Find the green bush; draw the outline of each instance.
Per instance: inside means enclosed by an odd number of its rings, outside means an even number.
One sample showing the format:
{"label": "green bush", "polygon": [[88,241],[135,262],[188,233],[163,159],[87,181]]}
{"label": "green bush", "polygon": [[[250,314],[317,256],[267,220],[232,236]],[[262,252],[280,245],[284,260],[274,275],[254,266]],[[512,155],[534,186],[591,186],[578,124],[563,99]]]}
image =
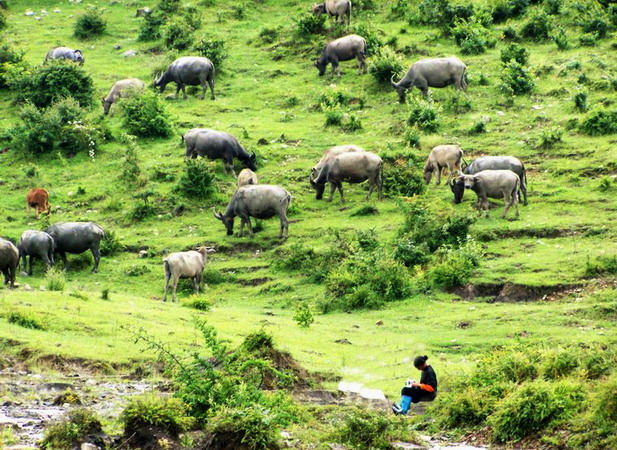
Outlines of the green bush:
{"label": "green bush", "polygon": [[409,18],[411,23],[418,23],[437,26],[447,33],[457,20],[469,20],[474,14],[475,11],[473,3],[463,4],[451,4],[449,0],[423,0],[418,4],[417,13]]}
{"label": "green bush", "polygon": [[511,43],[501,50],[501,61],[506,64],[513,60],[514,61],[523,66],[527,64],[529,57],[529,52],[526,48],[514,43]]}
{"label": "green bush", "polygon": [[480,120],[476,122],[475,122],[469,130],[470,135],[471,134],[478,134],[487,133],[486,122],[485,120]]}
{"label": "green bush", "polygon": [[617,133],[617,110],[611,110],[600,107],[593,110],[584,117],[579,126],[581,131],[586,134],[592,136],[597,136]]}
{"label": "green bush", "polygon": [[313,35],[317,34],[321,34],[325,32],[326,15],[315,15],[311,13],[306,13],[295,20],[295,29],[297,34],[301,37],[305,39],[310,39]]}
{"label": "green bush", "polygon": [[212,164],[202,159],[191,159],[184,162],[185,166],[183,174],[179,178],[176,190],[183,195],[189,198],[204,200],[212,197],[217,192],[216,185],[215,172],[212,167]]}
{"label": "green bush", "polygon": [[181,0],[158,0],[157,5],[155,9],[158,9],[164,12],[165,14],[170,15],[178,12],[181,7]]}
{"label": "green bush", "polygon": [[465,285],[471,277],[474,271],[479,265],[479,261],[481,254],[479,249],[473,240],[469,240],[464,244],[457,248],[447,247],[441,249],[436,252],[433,258],[434,261],[427,270],[425,274],[425,279],[428,284],[435,288],[442,289]]}
{"label": "green bush", "polygon": [[555,380],[570,375],[578,368],[580,360],[582,356],[580,352],[561,348],[559,349],[552,349],[547,351],[543,354],[542,361],[540,368],[540,372],[545,380]]}
{"label": "green bush", "polygon": [[183,305],[184,306],[201,311],[205,312],[209,311],[212,307],[213,304],[212,301],[204,298],[194,298],[196,299],[192,299],[188,302]]}
{"label": "green bush", "polygon": [[559,50],[566,50],[570,48],[570,45],[566,31],[563,27],[558,27],[553,34],[552,38],[556,45]]}
{"label": "green bush", "polygon": [[341,130],[348,132],[353,132],[361,130],[363,127],[361,120],[357,115],[353,113],[349,113],[344,116],[344,119],[341,124]]}
{"label": "green bush", "polygon": [[378,54],[369,60],[369,73],[380,83],[389,83],[393,75],[396,79],[401,74],[402,74],[405,68],[401,57],[389,47],[384,47],[379,50]]}
{"label": "green bush", "polygon": [[114,231],[108,230],[105,234],[104,238],[101,240],[99,249],[102,256],[112,256],[124,250],[124,246],[119,240],[117,236]]}
{"label": "green bush", "polygon": [[[61,421],[48,426],[45,430],[44,437],[40,443],[41,448],[52,450],[71,450],[79,446],[90,438],[102,434],[102,426],[96,414],[84,408],[72,409]],[[96,442],[98,445],[102,442]]]}
{"label": "green bush", "polygon": [[496,43],[496,39],[491,36],[490,30],[485,27],[474,15],[469,20],[463,19],[458,19],[454,24],[451,30],[453,36],[457,44],[461,49],[461,53],[470,55],[481,54],[485,52],[488,48],[493,48]]}
{"label": "green bush", "polygon": [[439,425],[446,428],[471,427],[484,424],[494,407],[495,401],[490,394],[479,388],[474,386],[467,386],[458,388],[449,392],[440,394],[440,401],[438,402],[436,415]]}
{"label": "green bush", "polygon": [[12,311],[6,316],[8,323],[14,324],[25,328],[39,330],[44,330],[45,326],[39,318],[29,313],[22,312],[18,311]]}
{"label": "green bush", "polygon": [[399,418],[376,411],[363,408],[355,408],[344,416],[342,423],[336,427],[337,429],[333,437],[342,443],[354,449],[363,450],[387,450],[392,448],[390,441],[397,439],[409,439],[409,433],[406,422]]}
{"label": "green bush", "polygon": [[594,413],[595,422],[603,428],[606,427],[614,428],[617,421],[617,395],[614,394],[617,392],[617,376],[614,375],[605,381],[600,383],[594,399],[595,400],[593,409]]}
{"label": "green bush", "polygon": [[8,20],[6,15],[4,12],[0,11],[0,30],[2,30],[6,28],[8,23]]}
{"label": "green bush", "polygon": [[416,128],[407,126],[405,129],[405,133],[403,139],[405,146],[409,147],[420,148],[420,142],[421,138],[420,134]]}
{"label": "green bush", "polygon": [[517,62],[512,61],[507,64],[505,64],[502,73],[502,78],[501,90],[509,94],[518,95],[528,94],[534,90],[535,84],[528,70]]}
{"label": "green bush", "polygon": [[430,258],[430,253],[428,247],[425,243],[416,241],[413,235],[409,234],[407,235],[402,235],[397,238],[394,243],[394,251],[393,255],[394,259],[403,263],[406,267],[411,268],[415,266],[420,266],[426,264]]}
{"label": "green bush", "polygon": [[260,30],[259,37],[265,44],[271,44],[275,42],[279,35],[278,29],[274,28],[265,27]]}
{"label": "green bush", "polygon": [[16,70],[18,71],[25,70],[25,67],[22,61],[23,61],[24,52],[22,51],[14,50],[11,45],[5,42],[0,44],[0,90],[9,87],[9,81],[11,77],[11,73]]}
{"label": "green bush", "polygon": [[321,110],[324,110],[324,107],[333,107],[344,106],[349,105],[352,100],[352,96],[348,93],[342,90],[338,89],[332,89],[330,88],[320,94],[317,100],[319,106]]}
{"label": "green bush", "polygon": [[515,18],[524,14],[529,4],[529,0],[494,0],[492,3],[491,14],[494,22],[497,23],[505,22],[508,18]]}
{"label": "green bush", "polygon": [[472,103],[470,99],[459,91],[456,91],[450,94],[449,94],[444,103],[444,109],[451,112],[455,114],[459,114],[471,111],[472,109]]}
{"label": "green bush", "polygon": [[395,0],[393,4],[391,4],[390,9],[391,14],[396,18],[401,19],[406,19],[408,15],[412,9],[412,7],[409,0]]}
{"label": "green bush", "polygon": [[579,111],[580,112],[584,112],[588,111],[589,107],[588,100],[588,93],[585,91],[578,91],[573,97],[574,105],[575,109]]}
{"label": "green bush", "polygon": [[151,426],[163,430],[176,437],[182,432],[190,428],[194,421],[189,415],[188,407],[180,399],[169,397],[163,397],[152,394],[143,395],[132,397],[120,416],[120,421],[124,424],[125,436],[129,436],[144,426]]}
{"label": "green bush", "polygon": [[324,126],[328,127],[329,126],[341,126],[343,121],[344,114],[340,107],[336,106],[330,106],[322,105],[322,109],[325,115],[325,121]]}
{"label": "green bush", "polygon": [[193,30],[197,30],[202,28],[203,15],[200,8],[196,7],[192,5],[185,5],[182,9],[182,15],[185,21],[189,27]]}
{"label": "green bush", "polygon": [[66,281],[65,274],[63,270],[53,267],[47,271],[46,276],[46,287],[48,291],[63,291],[65,287]]}
{"label": "green bush", "polygon": [[79,39],[88,39],[103,34],[106,28],[107,24],[106,20],[102,16],[101,12],[96,9],[92,8],[82,15],[78,17],[75,22],[73,35]]}
{"label": "green bush", "polygon": [[521,30],[521,35],[525,38],[537,41],[549,40],[552,28],[552,20],[545,12],[539,12],[530,18],[523,26]]}
{"label": "green bush", "polygon": [[164,44],[168,49],[181,51],[189,48],[193,42],[193,28],[184,20],[178,19],[165,24],[162,28],[162,35]]}
{"label": "green bush", "polygon": [[120,106],[123,113],[123,123],[129,133],[142,137],[157,137],[166,138],[171,136],[173,131],[172,120],[165,106],[156,94],[150,92],[146,92],[142,94],[135,94],[121,101]]}
{"label": "green bush", "polygon": [[386,196],[393,197],[411,197],[423,194],[426,188],[423,178],[417,163],[417,159],[410,154],[399,154],[397,158],[384,158],[383,177],[383,185]]}
{"label": "green bush", "polygon": [[601,39],[606,37],[610,28],[609,23],[602,16],[598,15],[591,15],[584,18],[580,23],[582,29],[585,33],[589,33],[593,35],[596,39]]}
{"label": "green bush", "polygon": [[299,326],[303,328],[308,328],[314,321],[314,317],[311,310],[310,306],[306,303],[300,303],[296,308],[295,313],[293,317]]}
{"label": "green bush", "polygon": [[224,62],[228,58],[229,54],[226,48],[226,43],[224,39],[210,38],[204,34],[194,43],[193,49],[201,56],[208,58],[214,64],[215,68],[220,70]]}
{"label": "green bush", "polygon": [[375,215],[379,214],[379,210],[375,207],[370,205],[365,205],[358,208],[351,213],[350,216],[355,217],[362,217],[371,215]]}
{"label": "green bush", "polygon": [[558,127],[553,127],[546,129],[542,130],[536,139],[535,146],[537,148],[546,150],[555,147],[556,144],[562,142],[563,129]]}
{"label": "green bush", "polygon": [[140,41],[151,41],[159,39],[162,37],[162,32],[161,30],[166,21],[165,16],[157,10],[153,10],[149,15],[144,16],[139,28],[138,39]]}
{"label": "green bush", "polygon": [[259,405],[246,405],[246,406],[231,408],[227,407],[223,408],[213,417],[208,422],[206,429],[207,432],[215,436],[220,435],[228,438],[233,436],[236,440],[235,445],[244,444],[249,450],[266,450],[279,448],[278,441],[280,437],[279,432],[280,425],[277,422],[271,410]]}
{"label": "green bush", "polygon": [[593,262],[589,260],[586,261],[585,276],[588,277],[592,277],[600,275],[611,274],[617,274],[617,256],[598,256]]}
{"label": "green bush", "polygon": [[46,65],[21,73],[19,77],[10,80],[10,85],[17,93],[17,102],[29,102],[39,108],[45,108],[66,97],[72,97],[83,107],[90,106],[93,101],[94,87],[92,78],[79,65],[63,60],[48,61]]}
{"label": "green bush", "polygon": [[415,102],[409,106],[409,115],[407,121],[408,125],[412,126],[416,126],[421,130],[429,133],[436,132],[440,126],[440,118],[437,110],[432,105],[425,101],[421,100]]}

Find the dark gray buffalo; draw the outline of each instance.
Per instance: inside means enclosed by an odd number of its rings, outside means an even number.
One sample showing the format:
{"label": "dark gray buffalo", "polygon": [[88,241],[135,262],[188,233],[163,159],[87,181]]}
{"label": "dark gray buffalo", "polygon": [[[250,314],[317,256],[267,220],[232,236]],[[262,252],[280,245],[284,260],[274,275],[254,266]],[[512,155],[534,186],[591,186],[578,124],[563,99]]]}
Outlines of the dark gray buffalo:
{"label": "dark gray buffalo", "polygon": [[56,47],[49,50],[47,54],[44,62],[53,59],[67,59],[71,61],[79,63],[81,66],[86,61],[81,50],[76,50],[71,48],[65,47]]}
{"label": "dark gray buffalo", "polygon": [[259,219],[267,219],[277,215],[280,220],[280,229],[279,238],[288,238],[288,227],[287,210],[291,202],[291,197],[290,193],[280,186],[270,185],[248,185],[239,188],[233,196],[224,214],[217,213],[213,207],[214,217],[224,223],[227,231],[227,235],[233,235],[234,219],[237,215],[241,218],[241,222],[238,236],[243,236],[243,229],[245,224],[248,225],[250,237],[253,237],[253,231],[250,216]]}
{"label": "dark gray buffalo", "polygon": [[[520,188],[519,199],[521,195],[524,199],[523,205],[528,205],[527,196],[527,182],[525,166],[518,158],[510,156],[484,156],[478,158],[468,165],[463,170],[463,174],[473,175],[484,170],[510,170],[517,174],[520,180]],[[461,192],[459,201],[456,201],[456,191],[455,194],[455,203],[460,203],[463,196]]]}
{"label": "dark gray buffalo", "polygon": [[348,61],[357,58],[359,67],[359,73],[366,73],[367,71],[365,51],[366,47],[366,43],[365,39],[358,35],[348,35],[330,42],[325,46],[320,57],[315,63],[321,77],[324,75],[328,64],[332,64],[332,73],[340,76],[339,61]]}
{"label": "dark gray buffalo", "polygon": [[[27,230],[22,233],[18,246],[19,254],[22,259],[22,263],[23,271],[30,275],[32,275],[32,266],[34,258],[39,258],[44,261],[48,269],[51,267],[54,261],[54,240],[48,233],[34,230]],[[29,255],[28,271],[26,272],[26,261]]]}
{"label": "dark gray buffalo", "polygon": [[238,159],[246,165],[250,170],[257,171],[255,153],[250,154],[243,148],[235,137],[228,133],[213,130],[201,129],[198,133],[191,130],[184,135],[186,149],[185,156],[193,159],[199,156],[206,157],[210,159],[222,159],[225,174],[227,174],[227,166],[229,166],[235,178],[236,176],[233,164],[234,158]]}
{"label": "dark gray buffalo", "polygon": [[458,187],[462,186],[465,189],[471,189],[476,193],[477,197],[476,207],[486,211],[486,217],[489,217],[489,203],[488,198],[499,199],[503,198],[505,202],[505,207],[502,218],[505,218],[510,207],[515,206],[517,218],[519,215],[518,205],[519,201],[518,192],[520,188],[520,181],[518,175],[510,170],[485,170],[473,175],[461,175],[452,182],[452,185]]}
{"label": "dark gray buffalo", "polygon": [[443,88],[453,84],[457,90],[462,90],[466,92],[468,85],[466,79],[466,65],[459,59],[455,57],[448,57],[442,58],[425,59],[418,61],[411,66],[405,76],[397,83],[395,83],[392,76],[391,83],[398,93],[400,102],[405,103],[406,90],[410,90],[415,87],[419,89],[425,97],[428,95],[429,88]]}
{"label": "dark gray buffalo", "polygon": [[184,99],[187,98],[185,86],[194,86],[201,85],[202,89],[202,93],[201,100],[205,98],[207,88],[206,83],[209,85],[211,92],[211,99],[215,100],[214,87],[215,68],[213,64],[208,58],[202,57],[180,57],[173,62],[165,72],[156,79],[154,86],[160,88],[160,93],[164,92],[167,84],[172,82],[176,82],[176,91],[175,95],[177,99],[178,91],[182,90]]}
{"label": "dark gray buffalo", "polygon": [[100,259],[100,253],[99,249],[100,241],[104,238],[105,234],[104,230],[94,222],[61,222],[48,227],[45,231],[54,239],[54,252],[59,254],[64,264],[65,270],[69,268],[66,253],[75,254],[80,254],[90,249],[94,259],[94,264],[93,273],[97,272]]}
{"label": "dark gray buffalo", "polygon": [[19,253],[17,248],[14,244],[7,240],[0,238],[0,270],[4,275],[4,284],[10,284],[10,288],[14,288],[15,279],[19,261]]}
{"label": "dark gray buffalo", "polygon": [[330,183],[330,195],[327,201],[332,201],[333,195],[337,188],[341,196],[341,202],[345,202],[342,187],[342,182],[357,183],[361,183],[367,180],[369,181],[369,190],[365,200],[369,200],[374,188],[378,188],[379,199],[382,197],[382,176],[383,162],[381,158],[373,153],[369,152],[346,152],[333,157],[324,164],[319,174],[315,180],[310,180],[311,184],[316,191],[316,199],[322,199],[326,183]]}
{"label": "dark gray buffalo", "polygon": [[351,9],[352,5],[350,0],[326,0],[322,3],[314,4],[313,7],[313,13],[318,15],[323,14],[328,14],[329,17],[334,17],[337,21],[344,22],[346,21],[348,26],[350,23]]}

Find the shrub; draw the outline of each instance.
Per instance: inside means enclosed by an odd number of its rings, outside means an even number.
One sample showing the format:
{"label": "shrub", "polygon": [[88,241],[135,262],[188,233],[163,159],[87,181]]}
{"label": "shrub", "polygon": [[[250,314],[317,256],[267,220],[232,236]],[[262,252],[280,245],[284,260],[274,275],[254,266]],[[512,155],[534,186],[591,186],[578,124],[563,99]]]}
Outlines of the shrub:
{"label": "shrub", "polygon": [[578,367],[579,359],[581,356],[579,352],[576,352],[571,349],[552,349],[554,350],[549,350],[543,354],[542,362],[540,370],[544,379],[553,380],[561,378],[570,375]]}
{"label": "shrub", "polygon": [[416,128],[410,127],[406,127],[404,136],[403,140],[404,144],[408,147],[420,148],[420,135]]}
{"label": "shrub", "polygon": [[484,120],[479,120],[473,124],[469,131],[470,134],[480,134],[485,133],[487,132],[486,125],[486,121]]}
{"label": "shrub", "polygon": [[125,245],[121,244],[114,231],[108,230],[105,235],[100,244],[100,252],[102,256],[112,256],[124,250],[124,246]]}
{"label": "shrub", "polygon": [[224,61],[228,58],[229,54],[226,48],[226,43],[224,39],[209,38],[204,33],[196,42],[193,47],[198,54],[211,60],[217,70],[223,66]]}
{"label": "shrub", "polygon": [[144,16],[143,21],[139,28],[138,41],[151,41],[156,40],[162,37],[161,27],[165,24],[166,19],[164,15],[157,10],[153,10],[149,15]]}
{"label": "shrub", "polygon": [[159,137],[166,138],[171,136],[173,131],[172,120],[164,104],[161,102],[156,94],[149,92],[144,92],[146,93],[133,95],[121,102],[120,106],[123,113],[123,124],[131,134],[142,137]]}
{"label": "shrub", "polygon": [[162,11],[167,15],[175,13],[180,9],[181,5],[181,0],[158,0],[156,8]]}
{"label": "shrub", "polygon": [[588,135],[597,136],[617,133],[617,110],[610,110],[603,108],[596,108],[590,112],[584,117],[579,126],[581,131]]}
{"label": "shrub", "polygon": [[120,416],[120,420],[123,424],[125,428],[125,436],[129,436],[144,427],[151,426],[163,430],[176,437],[182,432],[187,430],[194,422],[192,418],[188,415],[188,407],[180,400],[176,398],[166,398],[151,394],[132,397]]}
{"label": "shrub", "polygon": [[370,57],[379,53],[379,50],[383,47],[384,43],[380,36],[384,34],[380,30],[376,30],[370,26],[362,24],[358,24],[353,26],[349,31],[352,32],[363,37],[366,43],[365,50],[365,55]]}
{"label": "shrub", "polygon": [[599,384],[595,399],[593,416],[596,422],[603,428],[609,427],[613,428],[617,422],[617,397],[614,392],[617,392],[617,376],[612,376],[605,381]]}
{"label": "shrub", "polygon": [[349,104],[352,99],[351,95],[344,91],[337,89],[328,89],[320,94],[318,98],[318,103],[323,111],[324,107],[328,107],[345,106]]}
{"label": "shrub", "polygon": [[8,323],[14,324],[25,328],[39,330],[44,330],[45,326],[39,318],[29,313],[17,311],[10,311],[7,316]]}
{"label": "shrub", "polygon": [[180,51],[188,49],[191,45],[193,41],[193,28],[184,20],[178,19],[164,25],[162,29],[162,35],[164,43],[167,48]]}
{"label": "shrub", "polygon": [[529,52],[526,48],[513,43],[508,45],[503,49],[501,51],[501,61],[506,64],[513,60],[519,64],[523,66],[527,64],[529,56]]}
{"label": "shrub", "polygon": [[428,25],[434,25],[440,27],[444,32],[448,33],[450,29],[457,20],[469,20],[474,14],[474,6],[472,3],[464,4],[458,4],[452,5],[449,0],[422,0],[418,5],[418,11],[416,15],[410,18],[410,22],[417,22]]}
{"label": "shrub", "polygon": [[362,408],[355,408],[343,418],[343,422],[337,428],[334,438],[352,448],[361,450],[368,449],[375,450],[380,449],[387,450],[392,448],[390,441],[396,439],[406,438],[409,433],[406,429],[405,421],[380,412]]}
{"label": "shrub", "polygon": [[494,22],[499,23],[503,22],[510,18],[515,18],[524,14],[529,4],[529,0],[495,0],[492,4],[492,9],[491,14]]}
{"label": "shrub", "polygon": [[[72,409],[64,419],[47,427],[43,439],[40,443],[41,448],[59,450],[66,450],[75,448],[88,441],[102,434],[102,426],[95,413],[84,408]],[[95,442],[99,445],[103,442]]]}
{"label": "shrub", "polygon": [[437,110],[430,104],[423,100],[418,102],[414,102],[409,108],[409,114],[407,122],[410,126],[417,126],[419,129],[429,133],[438,131],[440,124],[440,118]]}
{"label": "shrub", "polygon": [[617,274],[617,256],[601,256],[597,258],[592,262],[588,259],[586,263],[585,274],[586,277],[590,277],[607,274]]}
{"label": "shrub", "polygon": [[377,55],[369,61],[369,73],[380,83],[389,83],[392,77],[398,77],[404,70],[404,66],[402,60],[402,58],[389,47],[384,47],[379,50]]}
{"label": "shrub", "polygon": [[559,27],[553,35],[552,38],[556,45],[559,51],[560,50],[566,50],[570,48],[570,46],[568,38],[565,30],[563,27]]}
{"label": "shrub", "polygon": [[25,66],[22,64],[24,53],[25,52],[14,50],[7,42],[0,44],[0,89],[6,88],[8,87],[11,74],[14,70],[19,70]]}
{"label": "shrub", "polygon": [[412,197],[416,195],[420,195],[424,193],[426,188],[423,178],[414,158],[407,155],[401,155],[401,157],[392,161],[385,161],[383,169],[383,184],[386,195],[390,197]]}
{"label": "shrub", "polygon": [[223,408],[213,417],[209,420],[206,429],[209,433],[215,436],[233,437],[237,440],[236,444],[242,444],[251,450],[263,450],[279,448],[278,442],[279,438],[279,429],[280,425],[277,423],[272,411],[260,405],[244,405],[238,407],[228,408],[230,407]]}
{"label": "shrub", "polygon": [[408,14],[412,9],[412,7],[409,0],[396,0],[390,7],[391,14],[396,18],[402,19],[406,19]]}
{"label": "shrub", "polygon": [[549,16],[543,12],[539,12],[530,18],[523,26],[521,30],[521,35],[526,38],[537,41],[547,40],[550,38],[552,26],[552,22]]}
{"label": "shrub", "polygon": [[107,24],[106,20],[102,16],[101,12],[93,8],[77,18],[74,27],[74,36],[79,39],[88,39],[103,34],[106,28]]}
{"label": "shrub", "polygon": [[415,238],[410,234],[408,235],[402,235],[397,238],[394,244],[394,250],[393,257],[398,261],[399,261],[409,268],[422,265],[428,262],[430,254],[429,250],[426,244],[421,242],[416,242]]}
{"label": "shrub", "polygon": [[582,29],[585,33],[589,33],[593,35],[596,39],[601,39],[606,37],[610,27],[609,23],[600,15],[590,15],[585,17],[580,24]]}
{"label": "shrub", "polygon": [[6,28],[8,23],[8,20],[6,14],[2,11],[0,11],[0,30],[2,30]]}
{"label": "shrub", "polygon": [[209,311],[212,307],[212,301],[209,300],[204,298],[195,298],[184,304],[184,306],[195,309],[201,311],[205,311],[203,312]]}
{"label": "shrub", "polygon": [[513,94],[514,95],[520,95],[530,93],[535,88],[535,84],[528,70],[517,62],[512,61],[507,64],[505,64],[502,73],[502,81],[501,88],[504,92]]}
{"label": "shrub", "polygon": [[458,91],[456,91],[449,95],[444,103],[444,108],[448,111],[458,114],[471,111],[472,109],[472,103],[470,99],[465,95]]}
{"label": "shrub", "polygon": [[107,288],[106,288],[101,291],[101,299],[104,300],[109,300],[109,296],[110,290]]}
{"label": "shrub", "polygon": [[314,318],[310,306],[306,303],[302,303],[297,306],[295,313],[293,317],[294,319],[300,327],[307,328],[314,322]]}
{"label": "shrub", "polygon": [[441,289],[462,286],[468,282],[475,269],[479,266],[480,250],[473,240],[468,240],[466,243],[458,248],[446,247],[438,251],[434,256],[434,263],[428,269],[425,275],[426,280],[430,286]]}
{"label": "shrub", "polygon": [[519,38],[518,34],[514,28],[510,26],[509,26],[502,29],[502,36],[503,40],[508,41],[515,41],[519,40]]}
{"label": "shrub", "polygon": [[440,426],[448,428],[467,427],[483,424],[492,411],[495,401],[489,394],[482,389],[474,386],[467,386],[447,393],[440,394],[441,398],[437,406],[438,410],[436,417]]}
{"label": "shrub", "polygon": [[275,42],[278,37],[278,30],[275,28],[271,28],[266,27],[262,28],[259,34],[259,38],[265,43],[267,44],[271,44]]}
{"label": "shrub", "polygon": [[179,179],[176,189],[183,195],[189,198],[193,198],[203,200],[210,198],[216,193],[215,173],[211,164],[202,159],[190,159],[185,162],[185,167],[184,172]]}
{"label": "shrub", "polygon": [[296,33],[301,37],[305,39],[310,39],[313,35],[317,34],[321,34],[325,31],[326,15],[315,15],[311,13],[306,13],[299,18],[295,19],[296,25],[295,24]]}
{"label": "shrub", "polygon": [[63,291],[65,287],[66,281],[65,275],[63,270],[56,268],[52,268],[47,271],[46,276],[46,287],[48,291]]}
{"label": "shrub", "polygon": [[146,265],[140,264],[133,264],[125,271],[125,275],[131,277],[138,277],[150,272],[150,270]]}
{"label": "shrub", "polygon": [[325,115],[325,121],[324,126],[328,127],[329,126],[338,126],[342,125],[344,114],[340,107],[336,106],[327,106],[322,103],[322,109]]}
{"label": "shrub", "polygon": [[542,130],[536,139],[536,143],[535,144],[536,148],[543,149],[547,150],[553,148],[556,144],[561,142],[563,134],[563,129],[556,127],[551,128]]}
{"label": "shrub", "polygon": [[379,210],[375,207],[370,205],[365,205],[360,207],[353,211],[350,215],[352,217],[362,217],[371,215],[375,215],[379,214]]}
{"label": "shrub", "polygon": [[18,79],[12,79],[10,83],[12,88],[17,91],[17,102],[29,102],[39,108],[45,108],[66,97],[72,97],[83,107],[91,106],[93,99],[94,87],[92,78],[79,66],[73,63],[62,60],[54,60],[41,67],[37,67],[29,71],[22,73]]}
{"label": "shrub", "polygon": [[451,30],[453,36],[457,44],[461,49],[461,53],[471,55],[484,53],[489,48],[493,48],[496,43],[496,39],[492,37],[489,30],[483,26],[474,15],[469,20],[463,19],[458,19]]}
{"label": "shrub", "polygon": [[191,5],[187,5],[182,8],[182,15],[184,19],[187,24],[192,30],[196,30],[201,29],[202,25],[203,16],[200,9]]}

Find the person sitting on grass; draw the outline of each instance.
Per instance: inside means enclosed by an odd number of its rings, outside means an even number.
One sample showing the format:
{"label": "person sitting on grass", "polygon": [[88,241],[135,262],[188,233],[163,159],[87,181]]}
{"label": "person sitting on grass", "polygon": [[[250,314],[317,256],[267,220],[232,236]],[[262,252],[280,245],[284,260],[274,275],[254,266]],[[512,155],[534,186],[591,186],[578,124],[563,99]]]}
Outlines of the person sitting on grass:
{"label": "person sitting on grass", "polygon": [[432,401],[436,398],[437,392],[437,379],[436,374],[432,367],[426,362],[429,356],[417,356],[414,360],[414,366],[422,372],[419,384],[413,380],[408,380],[403,388],[401,392],[401,401],[400,405],[394,403],[392,407],[393,411],[397,414],[407,414],[412,403],[418,403],[422,401]]}

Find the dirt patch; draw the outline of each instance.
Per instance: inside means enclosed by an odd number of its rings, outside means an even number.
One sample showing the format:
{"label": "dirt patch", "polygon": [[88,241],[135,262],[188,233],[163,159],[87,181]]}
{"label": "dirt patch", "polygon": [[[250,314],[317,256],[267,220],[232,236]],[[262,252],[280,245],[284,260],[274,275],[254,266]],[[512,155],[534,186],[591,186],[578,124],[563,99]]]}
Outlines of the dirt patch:
{"label": "dirt patch", "polygon": [[254,272],[260,270],[267,269],[271,266],[267,265],[255,265],[257,266],[242,267],[232,268],[228,268],[220,269],[219,271],[227,274],[232,273],[232,274],[240,272]]}
{"label": "dirt patch", "polygon": [[195,442],[194,448],[197,450],[250,450],[250,447],[242,442],[244,438],[244,433],[224,432],[219,432],[217,433],[207,434],[202,438]]}
{"label": "dirt patch", "polygon": [[216,252],[218,253],[232,255],[245,252],[255,253],[261,250],[261,248],[259,244],[248,242],[243,242],[230,245],[223,244],[216,247]]}
{"label": "dirt patch", "polygon": [[262,278],[246,279],[239,279],[238,278],[237,283],[243,286],[258,286],[266,283],[273,280],[271,279],[273,278],[265,277],[260,277]]}
{"label": "dirt patch", "polygon": [[[314,380],[312,375],[296,361],[290,353],[275,349],[276,348],[270,348],[265,352],[264,357],[270,361],[275,368],[279,371],[293,375],[292,387],[294,390],[310,388]],[[262,388],[267,390],[278,389],[276,381],[272,376],[266,375],[263,381]]]}
{"label": "dirt patch", "polygon": [[138,448],[144,450],[178,450],[182,448],[177,437],[172,436],[169,432],[161,428],[153,426],[143,426],[130,433],[125,434],[123,441],[117,448],[126,449],[133,449]]}
{"label": "dirt patch", "polygon": [[493,230],[479,233],[475,236],[477,240],[484,242],[506,239],[527,238],[547,238],[570,237],[583,235],[588,236],[606,233],[607,230],[598,229],[597,227],[584,226],[566,229],[554,228],[525,228],[514,230]]}
{"label": "dirt patch", "polygon": [[551,300],[569,293],[580,291],[582,285],[568,285],[534,286],[506,283],[504,284],[468,284],[464,286],[451,289],[450,292],[460,297],[465,300],[471,300],[480,297],[491,297],[491,302],[516,302],[546,300]]}

